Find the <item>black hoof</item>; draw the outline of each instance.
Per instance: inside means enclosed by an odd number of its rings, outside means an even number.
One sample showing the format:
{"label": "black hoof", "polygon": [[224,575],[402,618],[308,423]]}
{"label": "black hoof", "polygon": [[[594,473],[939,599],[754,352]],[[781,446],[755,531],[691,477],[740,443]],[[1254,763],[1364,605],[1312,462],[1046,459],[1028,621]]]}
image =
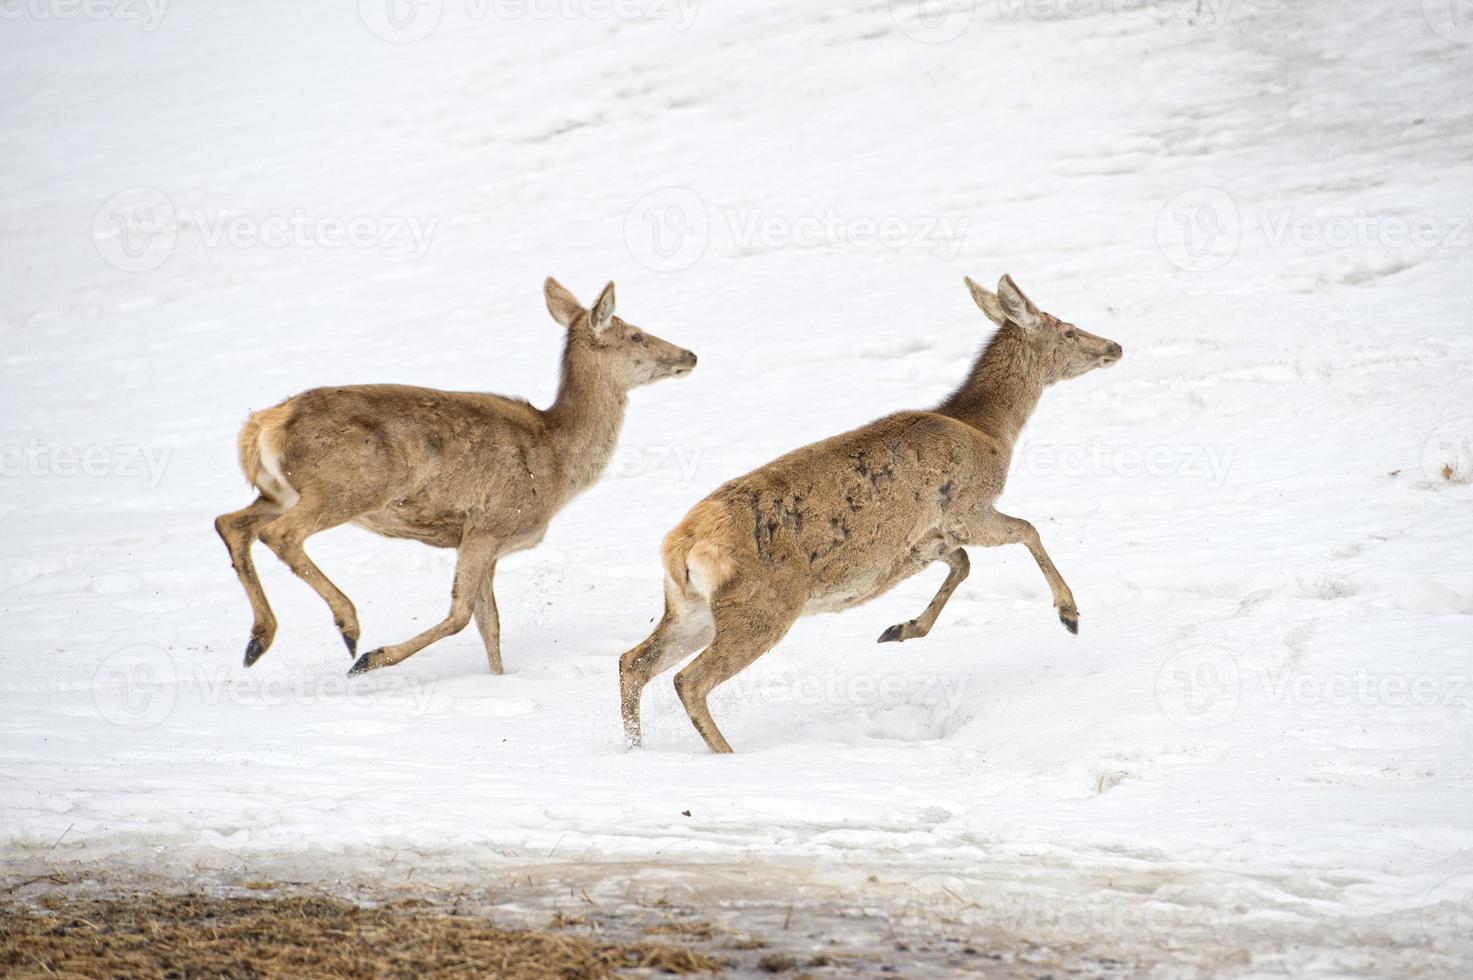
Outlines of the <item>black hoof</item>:
{"label": "black hoof", "polygon": [[901,642],[903,639],[902,633],[904,624],[897,624],[888,628],[882,633],[877,642],[881,643],[890,642]]}
{"label": "black hoof", "polygon": [[356,657],[357,643],[357,638],[343,632],[342,638],[348,650],[350,657]]}
{"label": "black hoof", "polygon": [[1064,624],[1071,634],[1077,635],[1079,631],[1079,620],[1077,614],[1071,615],[1060,613],[1060,621]]}
{"label": "black hoof", "polygon": [[249,668],[264,655],[266,649],[259,638],[253,637],[248,644],[244,656],[244,667]]}
{"label": "black hoof", "polygon": [[376,669],[383,665],[379,662],[382,648],[367,652],[351,666],[348,672],[348,676],[356,676]]}

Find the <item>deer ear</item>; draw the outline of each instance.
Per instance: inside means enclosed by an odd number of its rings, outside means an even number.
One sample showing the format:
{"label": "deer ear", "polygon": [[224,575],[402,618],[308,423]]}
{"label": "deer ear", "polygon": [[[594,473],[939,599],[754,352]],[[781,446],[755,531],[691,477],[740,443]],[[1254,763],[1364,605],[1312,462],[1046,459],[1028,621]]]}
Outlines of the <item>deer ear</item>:
{"label": "deer ear", "polygon": [[591,309],[590,318],[590,324],[594,334],[599,334],[608,327],[614,314],[615,304],[615,287],[613,282],[609,282],[601,293]]}
{"label": "deer ear", "polygon": [[1041,320],[1040,312],[1036,306],[1018,287],[1009,275],[1004,275],[999,282],[998,298],[1009,319],[1023,329],[1032,329],[1038,326]]}
{"label": "deer ear", "polygon": [[972,297],[978,306],[990,320],[999,326],[1004,326],[1009,321],[997,296],[981,286],[969,277],[964,277]]}
{"label": "deer ear", "polygon": [[574,296],[554,278],[549,277],[545,280],[544,291],[548,310],[555,321],[565,328],[570,327],[578,314],[582,313],[583,309]]}

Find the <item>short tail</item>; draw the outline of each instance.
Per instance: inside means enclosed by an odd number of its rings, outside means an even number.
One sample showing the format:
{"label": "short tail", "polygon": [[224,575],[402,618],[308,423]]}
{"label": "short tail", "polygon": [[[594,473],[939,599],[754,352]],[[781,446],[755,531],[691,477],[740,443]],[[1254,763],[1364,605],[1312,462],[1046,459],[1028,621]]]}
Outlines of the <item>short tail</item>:
{"label": "short tail", "polygon": [[264,495],[282,504],[293,504],[299,495],[286,479],[281,464],[285,425],[293,412],[289,401],[267,409],[251,414],[240,433],[238,446],[241,467],[248,481]]}
{"label": "short tail", "polygon": [[709,601],[710,597],[736,573],[735,555],[731,543],[732,523],[721,502],[709,498],[697,504],[685,518],[664,538],[662,556],[670,584],[683,598]]}

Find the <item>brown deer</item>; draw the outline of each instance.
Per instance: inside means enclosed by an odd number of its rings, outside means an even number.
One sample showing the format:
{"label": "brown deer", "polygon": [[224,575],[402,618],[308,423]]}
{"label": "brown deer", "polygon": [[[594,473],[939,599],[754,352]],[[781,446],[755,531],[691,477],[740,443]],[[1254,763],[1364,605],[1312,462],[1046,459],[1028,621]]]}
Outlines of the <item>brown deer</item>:
{"label": "brown deer", "polygon": [[351,666],[350,675],[399,663],[431,643],[461,631],[475,615],[493,673],[502,674],[498,614],[492,586],[498,558],[537,545],[558,510],[596,481],[612,457],[631,389],[693,370],[696,355],[647,333],[615,316],[615,285],[609,282],[590,311],[583,308],[568,290],[549,277],[544,288],[549,313],[567,331],[558,397],[547,411],[498,395],[388,385],[312,389],[250,416],[239,438],[241,466],[261,495],[247,507],[215,521],[255,615],[244,663],[249,668],[271,647],[277,625],[252,563],[251,546],[257,537],[328,603],[351,656],[356,656],[360,628],[354,605],[309,559],[303,545],[311,535],[348,522],[389,537],[407,538],[458,551],[449,616],[405,642],[367,652]]}
{"label": "brown deer", "polygon": [[1114,363],[1124,355],[1121,346],[1040,311],[1007,275],[995,295],[967,278],[974,301],[999,328],[960,387],[935,410],[897,413],[838,436],[796,450],[723,485],[699,503],[664,539],[665,613],[652,635],[620,659],[621,707],[627,745],[640,744],[640,694],[651,678],[702,647],[706,649],[675,677],[675,688],[694,725],[714,753],[732,751],[706,706],[709,693],[777,645],[799,616],[847,609],[874,598],[938,560],[951,570],[933,599],[917,618],[885,629],[878,641],[899,642],[925,636],[970,569],[964,546],[1026,545],[1048,581],[1060,618],[1071,632],[1078,633],[1076,602],[1029,522],[999,513],[993,506],[1004,487],[1015,442],[1047,386]]}

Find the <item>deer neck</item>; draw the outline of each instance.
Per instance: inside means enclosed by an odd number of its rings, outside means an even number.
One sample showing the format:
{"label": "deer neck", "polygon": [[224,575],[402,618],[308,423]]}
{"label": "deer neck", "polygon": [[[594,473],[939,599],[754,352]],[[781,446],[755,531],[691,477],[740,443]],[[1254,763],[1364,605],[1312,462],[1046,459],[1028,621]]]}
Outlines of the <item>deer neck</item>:
{"label": "deer neck", "polygon": [[597,481],[613,455],[627,406],[627,392],[604,371],[583,342],[570,338],[564,353],[561,382],[556,400],[545,414],[551,447],[560,459],[571,483],[570,492],[577,493]]}
{"label": "deer neck", "polygon": [[955,392],[935,410],[939,413],[958,419],[1002,441],[1011,449],[1037,406],[1046,385],[1032,351],[1016,334],[1017,328],[1010,325],[1000,329],[975,362],[969,376]]}

